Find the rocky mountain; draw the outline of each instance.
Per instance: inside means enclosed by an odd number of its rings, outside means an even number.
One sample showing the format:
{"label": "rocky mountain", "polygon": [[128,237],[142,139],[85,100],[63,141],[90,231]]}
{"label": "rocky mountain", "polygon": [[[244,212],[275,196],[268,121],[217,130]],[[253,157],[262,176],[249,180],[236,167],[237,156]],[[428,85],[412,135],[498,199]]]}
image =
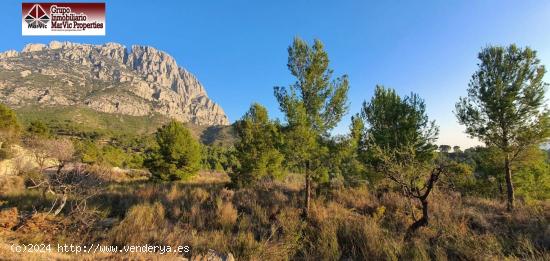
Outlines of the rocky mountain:
{"label": "rocky mountain", "polygon": [[174,118],[181,121],[201,125],[228,125],[229,121],[222,108],[208,97],[204,88],[195,76],[185,69],[178,66],[174,58],[166,53],[147,46],[132,46],[131,50],[120,44],[112,43],[96,45],[54,41],[48,44],[29,44],[20,52],[13,50],[0,53],[0,102],[16,108],[31,106],[84,106],[100,112],[115,113],[136,116],[141,116],[158,114]]}

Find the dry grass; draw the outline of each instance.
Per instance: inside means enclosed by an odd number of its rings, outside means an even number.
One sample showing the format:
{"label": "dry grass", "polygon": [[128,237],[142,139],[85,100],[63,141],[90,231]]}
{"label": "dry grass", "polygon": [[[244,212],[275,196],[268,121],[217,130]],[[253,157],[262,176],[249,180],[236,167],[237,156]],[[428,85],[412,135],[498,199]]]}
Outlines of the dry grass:
{"label": "dry grass", "polygon": [[231,202],[221,202],[218,206],[218,221],[223,229],[228,230],[230,230],[236,223],[238,217],[238,213]]}
{"label": "dry grass", "polygon": [[125,218],[118,225],[113,228],[111,236],[110,236],[112,244],[120,246],[129,245],[137,245],[147,243],[161,245],[164,239],[164,235],[169,229],[168,224],[165,219],[165,211],[163,205],[157,202],[153,204],[148,203],[136,205],[130,208]]}
{"label": "dry grass", "polygon": [[24,188],[24,180],[22,177],[13,175],[0,175],[0,193],[3,194],[17,193],[23,190]]}
{"label": "dry grass", "polygon": [[[53,219],[36,217],[24,222],[22,227],[11,233],[14,241],[23,242],[49,241],[78,243],[82,241],[123,246],[128,244],[189,245],[193,255],[204,255],[211,249],[221,253],[231,253],[239,260],[401,260],[500,260],[505,259],[548,260],[550,244],[550,203],[540,202],[528,205],[520,204],[514,213],[507,213],[503,204],[496,200],[462,196],[448,192],[435,191],[430,199],[431,218],[429,227],[422,228],[408,241],[404,240],[405,231],[413,221],[412,216],[420,214],[418,206],[392,191],[374,192],[365,188],[347,189],[336,189],[317,196],[312,203],[312,213],[306,221],[301,218],[302,195],[296,182],[286,183],[263,183],[254,188],[231,190],[216,182],[201,184],[195,182],[177,183],[124,182],[114,182],[107,185],[107,189],[89,202],[90,207],[100,211],[98,220],[87,229],[79,228],[68,215]],[[36,193],[22,192],[18,194],[2,195],[0,199],[5,202],[1,209],[16,207],[19,213],[28,213],[44,204]],[[108,258],[155,260],[159,255],[128,256],[116,255]]]}

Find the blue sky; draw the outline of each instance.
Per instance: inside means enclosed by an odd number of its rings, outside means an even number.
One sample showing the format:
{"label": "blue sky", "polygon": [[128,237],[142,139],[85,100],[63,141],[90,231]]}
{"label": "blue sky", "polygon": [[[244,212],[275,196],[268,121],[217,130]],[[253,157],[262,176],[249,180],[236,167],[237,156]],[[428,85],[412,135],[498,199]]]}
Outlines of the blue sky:
{"label": "blue sky", "polygon": [[492,44],[505,45],[512,43],[536,49],[543,64],[550,65],[550,1],[457,1],[353,1],[288,0],[268,1],[239,0],[207,1],[107,1],[107,35],[82,37],[22,37],[20,24],[21,1],[8,0],[0,3],[2,18],[0,51],[23,48],[26,43],[47,42],[55,40],[89,43],[120,42],[128,47],[134,44],[151,45],[174,56],[179,65],[193,72],[204,85],[210,97],[223,107],[232,122],[242,116],[252,102],[259,102],[266,106],[273,117],[282,117],[273,95],[273,86],[287,85],[294,82],[286,67],[288,46],[296,35],[310,42],[315,38],[322,40],[327,48],[335,75],[348,74],[351,82],[350,97],[350,113],[333,132],[340,134],[347,133],[350,115],[359,111],[363,101],[370,98],[377,83],[394,88],[403,96],[415,91],[426,100],[429,116],[436,120],[441,129],[439,143],[467,147],[477,143],[463,134],[464,128],[457,123],[452,111],[459,96],[465,96],[468,81],[476,68],[476,56],[482,47]]}

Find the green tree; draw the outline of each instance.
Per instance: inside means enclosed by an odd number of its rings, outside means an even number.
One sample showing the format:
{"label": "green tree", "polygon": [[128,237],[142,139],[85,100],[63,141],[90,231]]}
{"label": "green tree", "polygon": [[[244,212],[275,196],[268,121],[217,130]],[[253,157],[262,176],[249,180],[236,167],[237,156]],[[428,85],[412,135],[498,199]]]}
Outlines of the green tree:
{"label": "green tree", "polygon": [[204,169],[208,169],[214,171],[224,172],[229,173],[233,173],[237,169],[239,165],[236,156],[236,151],[234,146],[227,147],[222,145],[213,144],[209,145],[202,146],[202,165]]}
{"label": "green tree", "polygon": [[18,122],[15,112],[8,107],[0,103],[0,149],[4,149],[7,148],[6,144],[16,139],[20,132],[21,128],[20,124]]}
{"label": "green tree", "polygon": [[469,85],[467,97],[462,97],[456,105],[455,113],[460,123],[466,126],[466,133],[473,137],[477,137],[488,146],[494,146],[500,149],[504,155],[503,163],[505,180],[507,187],[507,208],[512,211],[514,204],[514,190],[511,165],[526,148],[543,142],[550,137],[550,115],[544,103],[545,89],[547,85],[543,80],[545,69],[536,56],[536,52],[529,48],[522,49],[513,44],[508,47],[491,46],[483,49],[477,57],[480,61],[478,69],[473,75]]}
{"label": "green tree", "polygon": [[439,147],[439,151],[443,153],[449,153],[451,149],[451,146],[449,145],[440,145]]}
{"label": "green tree", "polygon": [[347,76],[332,79],[333,72],[329,67],[329,59],[321,41],[315,40],[311,47],[303,39],[295,38],[292,45],[288,49],[288,68],[292,75],[296,78],[296,82],[288,87],[274,87],[274,93],[287,122],[285,127],[286,155],[288,160],[298,169],[304,172],[306,181],[304,212],[306,217],[309,213],[311,190],[311,176],[321,177],[325,172],[322,167],[323,163],[322,157],[327,151],[326,146],[321,145],[321,138],[328,136],[328,131],[335,127],[347,111],[347,94],[349,87]]}
{"label": "green tree", "polygon": [[102,163],[113,167],[124,167],[125,163],[129,160],[129,157],[123,149],[110,145],[104,145],[101,151],[101,155]]}
{"label": "green tree", "polygon": [[[514,184],[515,194],[522,197],[526,200],[533,199],[537,199],[544,200],[550,198],[550,181],[550,161],[547,157],[547,152],[541,149],[537,146],[531,146],[524,151],[511,166],[514,175],[512,177]],[[475,187],[471,187],[469,193],[472,192],[486,196],[499,196],[503,199],[506,198],[504,185],[505,181],[503,173],[504,168],[503,163],[504,155],[501,150],[494,146],[492,147],[479,147],[467,149],[464,153],[472,162],[469,164],[475,167],[476,177],[476,182]]]}
{"label": "green tree", "polygon": [[456,153],[461,153],[462,151],[461,152],[461,147],[457,145],[456,145],[454,146],[453,147],[453,152]]}
{"label": "green tree", "polygon": [[282,144],[282,136],[280,132],[279,124],[270,120],[266,109],[255,102],[241,120],[236,123],[236,131],[240,139],[235,146],[240,165],[236,172],[232,177],[234,184],[238,186],[244,186],[249,185],[263,178],[277,179],[282,177],[283,173],[282,163],[284,158],[282,154],[279,150]]}
{"label": "green tree", "polygon": [[434,163],[434,152],[437,147],[433,143],[437,140],[438,129],[434,121],[430,121],[427,116],[424,102],[419,96],[415,94],[402,98],[392,89],[377,86],[371,101],[363,104],[362,115],[367,125],[367,138],[368,162],[379,172],[398,185],[400,190],[404,196],[418,201],[422,208],[422,217],[414,222],[409,228],[407,235],[408,236],[419,227],[428,225],[429,217],[428,207],[429,203],[428,198],[440,176],[448,172],[449,168],[442,162]]}
{"label": "green tree", "polygon": [[190,132],[182,123],[172,120],[171,122],[158,129],[156,133],[156,140],[158,145],[151,149],[145,162],[145,166],[149,169],[154,177],[163,180],[175,180],[186,179],[196,174],[200,167],[201,153],[201,148],[199,142],[195,140]]}
{"label": "green tree", "polygon": [[223,168],[222,163],[226,161],[224,152],[222,147],[217,145],[204,145],[206,146],[201,146],[202,150],[201,151],[202,154],[201,159],[201,164],[202,168],[214,171],[224,171],[224,166]]}
{"label": "green tree", "polygon": [[505,182],[502,174],[504,169],[503,164],[501,164],[503,157],[502,152],[497,148],[495,146],[487,147],[478,146],[478,147],[467,149],[465,153],[467,157],[471,161],[471,165],[475,168],[476,174],[476,186],[472,188],[470,192],[481,194],[485,196],[498,196],[504,199],[504,189],[503,185]]}
{"label": "green tree", "polygon": [[548,152],[542,150],[537,146],[532,146],[524,152],[522,157],[513,168],[515,172],[513,180],[517,188],[517,195],[522,197],[526,200],[536,199],[541,200],[550,200],[550,161],[548,158]]}
{"label": "green tree", "polygon": [[96,144],[94,141],[88,139],[76,142],[76,153],[77,157],[81,162],[89,164],[100,163],[102,160],[102,154],[100,149]]}
{"label": "green tree", "polygon": [[[437,147],[433,144],[438,136],[439,130],[434,121],[430,121],[426,113],[426,109],[424,101],[418,95],[413,93],[409,96],[402,98],[392,89],[388,89],[381,86],[376,86],[374,95],[369,103],[365,102],[363,104],[361,116],[368,125],[368,137],[370,144],[374,144],[388,151],[407,147],[414,148],[416,160],[423,161],[429,161],[434,157],[433,152]],[[376,165],[377,158],[368,157],[371,164]],[[371,151],[368,155],[375,155]],[[367,146],[367,151],[371,148]]]}
{"label": "green tree", "polygon": [[368,172],[364,163],[363,165],[362,158],[364,155],[365,127],[363,121],[359,115],[355,115],[351,117],[350,134],[343,137],[336,137],[329,148],[330,148],[330,155],[329,160],[332,164],[331,171],[343,176],[347,185],[356,186],[361,184],[367,177]]}

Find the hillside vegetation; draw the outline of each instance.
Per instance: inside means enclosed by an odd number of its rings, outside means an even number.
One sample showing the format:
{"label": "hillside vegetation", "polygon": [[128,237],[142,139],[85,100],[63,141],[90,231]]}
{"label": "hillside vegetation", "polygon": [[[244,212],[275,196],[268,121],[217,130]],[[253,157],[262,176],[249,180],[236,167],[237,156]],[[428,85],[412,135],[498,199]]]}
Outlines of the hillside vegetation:
{"label": "hillside vegetation", "polygon": [[[123,136],[135,136],[151,134],[158,128],[167,123],[170,119],[165,116],[159,114],[150,116],[134,116],[99,112],[85,107],[63,106],[48,107],[26,106],[15,110],[20,121],[23,125],[28,125],[32,122],[40,121],[47,125],[53,132],[59,135],[63,135],[81,137],[90,137],[108,139],[112,137]],[[236,138],[234,134],[231,126],[206,126],[187,123],[186,125],[191,131],[196,138],[201,140],[205,144],[220,144],[226,146],[233,144]]]}

